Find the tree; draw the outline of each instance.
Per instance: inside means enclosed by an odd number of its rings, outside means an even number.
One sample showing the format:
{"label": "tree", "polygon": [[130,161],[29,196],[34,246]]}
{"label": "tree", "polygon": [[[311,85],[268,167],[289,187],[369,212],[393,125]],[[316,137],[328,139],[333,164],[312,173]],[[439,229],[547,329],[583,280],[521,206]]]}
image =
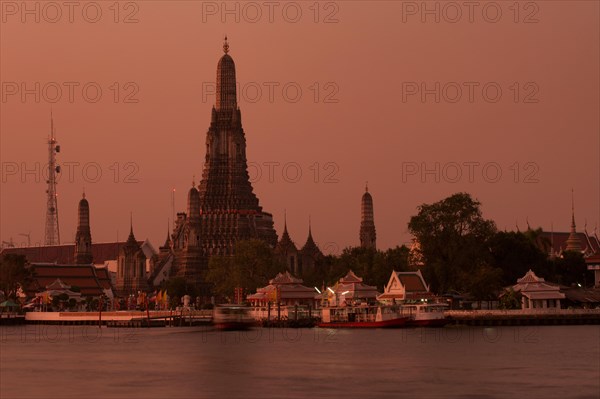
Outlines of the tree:
{"label": "tree", "polygon": [[490,239],[490,249],[492,257],[492,264],[496,267],[502,269],[502,284],[506,286],[515,284],[517,279],[525,275],[529,269],[533,270],[537,275],[544,276],[547,271],[546,264],[546,256],[536,244],[537,239],[533,239],[525,233],[517,232],[498,232]]}
{"label": "tree", "polygon": [[332,256],[330,266],[326,278],[322,279],[329,285],[333,285],[350,270],[362,278],[364,283],[375,286],[382,292],[391,275],[392,271],[404,271],[408,270],[408,258],[409,250],[406,246],[396,247],[383,251],[359,247],[353,247],[345,248],[340,256]]}
{"label": "tree", "polygon": [[473,299],[479,302],[484,301],[497,300],[497,295],[501,288],[502,274],[502,270],[485,264],[470,273],[465,278],[468,284],[467,288]]}
{"label": "tree", "polygon": [[444,293],[452,289],[459,291],[469,290],[469,283],[463,277],[471,274],[484,265],[488,264],[490,256],[488,246],[490,238],[496,233],[495,223],[482,217],[479,202],[472,199],[468,193],[457,193],[441,201],[431,204],[420,205],[418,215],[411,217],[408,227],[410,232],[416,237],[420,245],[419,250],[424,262],[423,273],[433,290],[440,293]]}
{"label": "tree", "polygon": [[31,280],[31,275],[30,271],[26,266],[26,259],[24,255],[10,254],[6,254],[0,261],[0,289],[4,290],[6,297],[16,299],[17,291],[19,287],[23,287],[23,289],[28,286]]}
{"label": "tree", "polygon": [[581,253],[570,251],[565,251],[561,258],[557,258],[553,260],[549,260],[549,263],[554,263],[552,268],[556,274],[554,277],[556,282],[562,284],[569,286],[574,285],[579,285],[582,287],[588,286],[588,282],[593,282],[593,276],[590,271],[587,270],[587,266]]}
{"label": "tree", "polygon": [[244,288],[246,293],[254,292],[259,287],[267,285],[269,280],[273,278],[277,273],[285,271],[285,266],[277,258],[274,254],[272,249],[262,240],[251,239],[238,241],[235,247],[235,255],[229,257],[225,256],[215,256],[211,257],[206,278],[208,282],[213,284],[213,289],[214,293],[222,297],[231,299],[234,293],[234,289],[238,287]]}
{"label": "tree", "polygon": [[500,299],[499,308],[502,309],[521,309],[521,294],[514,291],[511,287],[503,293]]}
{"label": "tree", "polygon": [[188,283],[188,281],[183,277],[174,277],[165,282],[164,287],[167,291],[169,297],[173,298],[177,297],[181,298],[185,295],[195,296],[197,295],[197,291],[194,285]]}

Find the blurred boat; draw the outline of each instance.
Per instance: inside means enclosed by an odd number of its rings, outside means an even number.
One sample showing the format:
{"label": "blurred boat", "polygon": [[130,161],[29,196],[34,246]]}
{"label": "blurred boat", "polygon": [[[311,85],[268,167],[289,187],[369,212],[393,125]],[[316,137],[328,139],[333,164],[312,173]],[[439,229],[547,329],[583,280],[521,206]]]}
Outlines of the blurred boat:
{"label": "blurred boat", "polygon": [[216,328],[222,330],[243,330],[248,329],[255,325],[255,321],[250,314],[250,308],[242,305],[217,305],[214,309],[213,318],[213,322]]}

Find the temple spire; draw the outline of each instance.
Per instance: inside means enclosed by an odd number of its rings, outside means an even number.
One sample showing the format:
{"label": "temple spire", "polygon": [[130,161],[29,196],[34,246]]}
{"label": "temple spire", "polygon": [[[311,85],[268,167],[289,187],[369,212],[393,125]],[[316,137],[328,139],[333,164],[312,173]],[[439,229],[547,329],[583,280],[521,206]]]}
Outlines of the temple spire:
{"label": "temple spire", "polygon": [[223,50],[226,55],[229,51],[229,46],[227,36],[224,37]]}
{"label": "temple spire", "polygon": [[571,228],[569,236],[566,242],[566,251],[581,252],[582,250],[581,242],[576,232],[576,228],[574,212],[574,192],[572,188],[572,213]]}
{"label": "temple spire", "polygon": [[232,57],[228,54],[229,50],[229,45],[226,36],[223,46],[224,54],[219,61],[217,67],[216,92],[216,102],[215,107],[216,111],[220,111],[225,110],[229,111],[237,109],[237,95],[236,80],[235,65]]}
{"label": "temple spire", "polygon": [[135,240],[133,230],[133,222],[132,213],[130,210],[130,233],[128,239],[128,241],[133,240]]}
{"label": "temple spire", "polygon": [[91,264],[93,260],[92,254],[91,235],[89,211],[89,204],[85,197],[85,192],[82,193],[82,198],[79,203],[78,208],[78,221],[75,239],[75,249],[74,258],[76,264]]}
{"label": "temple spire", "polygon": [[361,247],[376,249],[376,233],[374,221],[373,199],[368,190],[368,181],[365,186],[365,192],[362,197],[361,204],[361,220],[359,236],[361,245]]}

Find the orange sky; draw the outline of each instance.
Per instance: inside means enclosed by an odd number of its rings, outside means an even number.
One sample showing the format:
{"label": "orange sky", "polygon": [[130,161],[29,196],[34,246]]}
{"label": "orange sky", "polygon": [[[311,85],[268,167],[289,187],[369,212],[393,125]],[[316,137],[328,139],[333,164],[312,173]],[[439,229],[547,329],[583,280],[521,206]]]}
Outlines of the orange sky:
{"label": "orange sky", "polygon": [[[457,191],[467,191],[483,203],[484,216],[494,219],[501,229],[525,228],[527,217],[531,225],[559,231],[569,229],[571,187],[575,190],[576,220],[581,230],[586,220],[589,232],[600,223],[599,3],[591,1],[554,1],[522,2],[515,10],[513,2],[482,2],[471,11],[459,2],[427,2],[429,9],[439,9],[439,15],[423,13],[420,2],[320,2],[272,2],[228,3],[228,14],[220,2],[180,1],[120,2],[117,10],[112,2],[75,2],[71,11],[61,2],[28,2],[29,15],[21,2],[2,1],[0,31],[2,180],[0,198],[0,240],[27,241],[18,234],[31,232],[32,243],[43,241],[45,214],[45,180],[35,168],[46,164],[50,107],[53,111],[61,152],[58,158],[65,172],[58,187],[61,242],[74,240],[77,203],[84,187],[90,204],[93,241],[125,240],[132,211],[137,238],[148,238],[158,247],[164,240],[171,211],[171,189],[176,188],[176,211],[184,210],[186,193],[195,174],[198,183],[205,155],[205,138],[214,97],[211,93],[224,34],[228,35],[242,93],[240,100],[253,185],[264,209],[274,215],[276,230],[281,234],[285,208],[291,237],[302,246],[311,214],[314,240],[328,253],[359,242],[360,200],[367,179],[374,199],[378,246],[383,249],[410,241],[406,225],[420,203],[437,201]],[[97,86],[103,97],[92,103]],[[33,92],[22,97],[22,85]],[[422,97],[422,85],[431,92]],[[494,101],[498,88],[503,96]],[[21,176],[26,167],[34,172]]]}

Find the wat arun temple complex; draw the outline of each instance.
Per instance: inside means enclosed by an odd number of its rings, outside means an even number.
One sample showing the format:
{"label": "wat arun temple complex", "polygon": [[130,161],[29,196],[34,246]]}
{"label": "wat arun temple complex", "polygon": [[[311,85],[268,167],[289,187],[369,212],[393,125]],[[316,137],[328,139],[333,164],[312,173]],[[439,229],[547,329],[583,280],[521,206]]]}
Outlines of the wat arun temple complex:
{"label": "wat arun temple complex", "polygon": [[[297,246],[289,235],[286,221],[280,241],[274,228],[273,215],[263,210],[250,182],[246,154],[246,140],[237,99],[235,63],[229,53],[229,45],[226,37],[223,47],[224,54],[217,64],[216,101],[211,111],[211,120],[206,136],[206,151],[202,176],[198,186],[194,181],[188,192],[186,212],[178,212],[172,231],[168,232],[164,243],[157,252],[148,240],[139,241],[135,238],[133,220],[130,221],[130,232],[126,243],[117,242],[93,243],[91,234],[90,205],[84,194],[79,204],[76,243],[62,244],[58,243],[41,247],[9,247],[0,249],[0,255],[15,254],[24,255],[40,276],[44,274],[46,279],[38,284],[41,288],[57,279],[71,281],[70,273],[88,273],[90,282],[86,293],[96,295],[103,291],[108,297],[111,290],[119,297],[126,297],[157,288],[170,278],[181,277],[191,286],[198,288],[200,296],[207,300],[211,295],[211,287],[206,278],[210,257],[215,256],[230,256],[234,254],[236,243],[242,240],[257,239],[266,242],[289,271],[298,277],[303,277],[320,265],[324,255],[313,238],[309,220],[307,237],[303,246]],[[362,247],[375,249],[375,228],[373,218],[373,200],[367,188],[362,200],[360,238]]]}
{"label": "wat arun temple complex", "polygon": [[235,63],[229,54],[229,46],[226,37],[223,47],[224,54],[217,64],[216,93],[216,102],[211,111],[211,121],[206,137],[206,152],[202,179],[197,187],[194,181],[188,193],[186,213],[178,213],[173,232],[168,237],[160,252],[158,270],[170,263],[170,275],[183,277],[190,283],[200,288],[204,293],[208,293],[209,288],[205,282],[204,275],[207,270],[209,257],[213,255],[232,255],[237,241],[249,239],[261,239],[274,248],[277,243],[277,235],[274,229],[272,214],[263,211],[253,190],[247,169],[246,140],[242,124],[241,112],[237,104]]}

